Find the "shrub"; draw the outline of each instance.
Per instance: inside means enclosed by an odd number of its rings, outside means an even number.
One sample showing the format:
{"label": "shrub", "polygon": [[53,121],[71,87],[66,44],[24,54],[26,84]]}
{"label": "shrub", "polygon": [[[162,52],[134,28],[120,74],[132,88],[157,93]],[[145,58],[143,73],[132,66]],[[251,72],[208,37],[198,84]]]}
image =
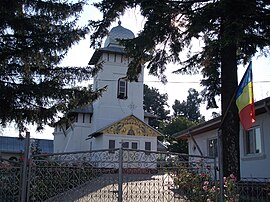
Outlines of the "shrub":
{"label": "shrub", "polygon": [[[204,201],[211,202],[216,200],[216,196],[219,201],[220,192],[219,183],[212,179],[210,173],[204,172],[189,171],[188,168],[183,168],[178,171],[178,174],[174,176],[174,183],[178,189],[179,193],[191,201]],[[229,177],[224,177],[224,201],[232,202],[236,200],[236,179],[232,173]]]}

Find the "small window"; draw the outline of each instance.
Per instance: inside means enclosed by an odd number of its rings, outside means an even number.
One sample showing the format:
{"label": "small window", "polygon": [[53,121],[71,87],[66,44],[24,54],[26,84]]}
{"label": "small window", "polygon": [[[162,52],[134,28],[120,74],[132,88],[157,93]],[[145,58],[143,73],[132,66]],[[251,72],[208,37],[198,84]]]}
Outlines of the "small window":
{"label": "small window", "polygon": [[83,118],[82,122],[85,123],[85,113],[83,113]]}
{"label": "small window", "polygon": [[91,123],[92,115],[91,113],[89,116],[89,123]]}
{"label": "small window", "polygon": [[146,150],[150,151],[151,149],[151,142],[145,142],[145,150]]}
{"label": "small window", "polygon": [[151,142],[145,142],[145,150],[149,150],[150,152],[151,148]]}
{"label": "small window", "polygon": [[129,142],[123,142],[122,145],[122,147],[128,149],[129,147]]}
{"label": "small window", "polygon": [[122,99],[127,99],[127,80],[124,78],[120,78],[118,81],[118,87],[117,98]]}
{"label": "small window", "polygon": [[92,151],[92,140],[90,143],[90,151]]}
{"label": "small window", "polygon": [[209,139],[208,142],[208,155],[211,157],[217,157],[218,152],[217,147],[217,138],[213,138],[215,139]]}
{"label": "small window", "polygon": [[[147,151],[151,151],[151,142],[145,142],[145,150]],[[145,152],[145,154],[150,155],[150,152]]]}
{"label": "small window", "polygon": [[132,142],[131,148],[134,149],[136,149],[137,151],[138,147],[138,143],[136,142]]}
{"label": "small window", "polygon": [[[115,149],[115,140],[109,140],[109,150],[111,150]],[[114,151],[109,151],[110,153],[114,153]]]}
{"label": "small window", "polygon": [[262,152],[262,143],[261,132],[259,127],[255,127],[246,132],[245,137],[245,150],[246,150],[245,154],[248,155],[261,154]]}

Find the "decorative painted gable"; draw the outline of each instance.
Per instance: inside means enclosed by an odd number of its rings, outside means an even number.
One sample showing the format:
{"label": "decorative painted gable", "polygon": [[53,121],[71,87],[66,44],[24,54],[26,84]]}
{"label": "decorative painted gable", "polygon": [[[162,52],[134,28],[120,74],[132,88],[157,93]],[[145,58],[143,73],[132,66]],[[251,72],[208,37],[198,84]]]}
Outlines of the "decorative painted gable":
{"label": "decorative painted gable", "polygon": [[100,131],[103,134],[116,134],[140,136],[151,136],[153,137],[160,136],[160,133],[156,130],[151,127],[133,115],[131,115],[105,128]]}

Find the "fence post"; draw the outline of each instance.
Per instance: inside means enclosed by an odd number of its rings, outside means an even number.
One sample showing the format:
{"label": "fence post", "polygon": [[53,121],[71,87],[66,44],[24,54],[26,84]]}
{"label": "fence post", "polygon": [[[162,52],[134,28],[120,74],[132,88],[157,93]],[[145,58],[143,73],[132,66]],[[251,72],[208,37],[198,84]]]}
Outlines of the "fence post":
{"label": "fence post", "polygon": [[118,171],[119,169],[118,178],[118,202],[122,202],[122,196],[123,192],[122,194],[123,188],[122,190],[123,178],[123,152],[122,143],[119,149],[119,167]]}
{"label": "fence post", "polygon": [[218,186],[217,179],[218,181],[217,176],[217,171],[218,165],[217,164],[216,157],[214,157],[214,176],[215,190],[215,201],[218,202],[218,194],[217,189],[218,191]]}
{"label": "fence post", "polygon": [[220,130],[218,130],[218,150],[219,166],[219,175],[220,191],[220,202],[223,202],[224,200],[224,181],[223,176],[224,178],[223,174],[224,176],[223,169],[223,154],[222,147],[223,149],[222,135],[222,131]]}
{"label": "fence post", "polygon": [[30,137],[30,132],[26,132],[25,142],[24,153],[23,171],[22,187],[21,202],[25,202],[27,189],[27,163],[29,155]]}

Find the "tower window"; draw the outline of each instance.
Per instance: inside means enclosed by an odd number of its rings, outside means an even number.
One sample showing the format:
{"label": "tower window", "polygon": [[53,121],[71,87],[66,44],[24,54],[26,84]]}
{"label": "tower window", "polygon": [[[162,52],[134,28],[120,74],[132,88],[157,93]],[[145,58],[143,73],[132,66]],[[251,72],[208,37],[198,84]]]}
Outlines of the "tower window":
{"label": "tower window", "polygon": [[120,78],[118,81],[118,87],[117,98],[122,99],[127,99],[127,80],[124,78]]}
{"label": "tower window", "polygon": [[82,122],[85,123],[85,114],[83,112],[83,118]]}

